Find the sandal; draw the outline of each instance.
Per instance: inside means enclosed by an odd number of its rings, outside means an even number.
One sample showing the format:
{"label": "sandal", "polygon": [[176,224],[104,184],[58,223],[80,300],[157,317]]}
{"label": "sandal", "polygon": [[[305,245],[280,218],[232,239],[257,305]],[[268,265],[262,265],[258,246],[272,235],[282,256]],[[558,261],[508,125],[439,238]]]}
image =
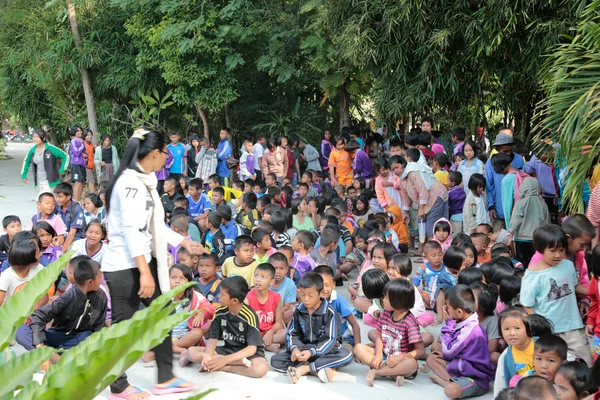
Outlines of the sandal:
{"label": "sandal", "polygon": [[300,378],[297,374],[296,368],[289,366],[291,367],[288,367],[286,374],[292,384],[297,384]]}
{"label": "sandal", "polygon": [[188,386],[180,386],[180,385],[188,382],[183,379],[176,379],[176,380],[167,385],[168,386],[162,387],[154,386],[152,389],[152,393],[156,395],[160,395],[176,393],[181,393],[196,390],[196,385],[192,384]]}
{"label": "sandal", "polygon": [[108,400],[117,400],[128,399],[128,396],[139,393],[146,393],[146,395],[141,399],[145,399],[150,397],[150,393],[144,391],[140,388],[136,386],[134,386],[130,389],[129,389],[117,394],[111,393],[108,398]]}

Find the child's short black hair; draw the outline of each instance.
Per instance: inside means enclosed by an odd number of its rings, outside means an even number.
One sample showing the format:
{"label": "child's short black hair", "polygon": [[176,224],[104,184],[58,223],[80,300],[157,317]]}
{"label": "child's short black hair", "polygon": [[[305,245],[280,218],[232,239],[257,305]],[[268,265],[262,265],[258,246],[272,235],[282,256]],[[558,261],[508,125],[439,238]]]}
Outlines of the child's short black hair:
{"label": "child's short black hair", "polygon": [[390,148],[390,149],[396,147],[402,147],[402,142],[398,139],[394,138],[396,139],[391,140],[389,144]]}
{"label": "child's short black hair", "polygon": [[496,308],[498,295],[497,291],[494,285],[489,286],[483,283],[480,282],[469,285],[477,299],[478,310],[482,311],[485,316],[493,316]]}
{"label": "child's short black hair", "polygon": [[486,185],[486,181],[484,176],[483,175],[478,173],[475,173],[470,176],[468,184],[468,189],[472,191],[476,190],[480,187],[485,189]]}
{"label": "child's short black hair", "polygon": [[260,204],[264,207],[268,206],[268,205],[272,204],[272,199],[270,196],[266,195],[263,196],[257,199],[257,204]]}
{"label": "child's short black hair", "polygon": [[95,279],[101,268],[100,264],[96,261],[87,256],[79,256],[73,258],[70,262],[73,266],[73,274],[75,282],[80,285],[84,284],[87,280],[91,279]]}
{"label": "child's short black hair", "polygon": [[457,247],[449,247],[446,251],[443,257],[443,263],[447,268],[459,271],[464,263],[465,259],[466,259],[466,255],[465,251],[461,248]]}
{"label": "child's short black hair", "polygon": [[487,224],[483,223],[485,224],[480,224],[479,223],[478,228],[481,227],[485,229],[485,234],[488,234],[493,233],[493,227],[489,224]]}
{"label": "child's short black hair", "polygon": [[591,371],[584,361],[571,361],[563,364],[558,368],[557,374],[561,374],[568,382],[575,392],[578,399],[584,398],[591,394],[596,392],[598,388],[592,381]]}
{"label": "child's short black hair", "polygon": [[494,400],[515,400],[515,389],[513,388],[503,388],[498,394],[495,398]]}
{"label": "child's short black hair", "polygon": [[259,270],[264,271],[270,273],[271,277],[271,279],[274,279],[275,275],[275,268],[269,263],[262,263],[258,265],[257,266],[255,270]]}
{"label": "child's short black hair", "polygon": [[277,178],[276,174],[272,173],[269,173],[265,176],[268,177],[275,181],[277,180]]}
{"label": "child's short black hair", "polygon": [[213,174],[208,177],[208,179],[209,181],[220,185],[220,178],[218,174]]}
{"label": "child's short black hair", "polygon": [[528,337],[532,337],[534,336],[530,320],[530,316],[523,308],[519,307],[509,306],[504,309],[498,316],[498,334],[503,337],[502,326],[504,319],[513,318],[518,319],[522,321],[525,327],[525,330]]}
{"label": "child's short black hair", "polygon": [[373,257],[374,251],[377,250],[381,250],[386,261],[387,265],[397,253],[397,249],[396,248],[393,244],[385,242],[381,242],[379,243],[378,243],[372,248],[371,253],[371,257]]}
{"label": "child's short black hair", "polygon": [[340,238],[340,237],[339,233],[332,229],[326,228],[322,231],[321,238],[321,243],[320,241],[321,246],[328,246],[334,243],[338,243]]}
{"label": "child's short black hair", "polygon": [[470,236],[464,233],[458,233],[453,239],[451,243],[451,246],[462,247],[467,243],[473,244]]}
{"label": "child's short black hair", "polygon": [[576,214],[569,217],[562,223],[562,228],[567,235],[572,239],[579,237],[585,234],[593,238],[596,236],[596,231],[593,225],[585,215],[581,214]]}
{"label": "child's short black hair", "polygon": [[451,231],[451,227],[450,225],[447,221],[441,220],[439,221],[437,221],[434,226],[434,232],[442,231],[448,233],[449,235]]}
{"label": "child's short black hair", "polygon": [[232,212],[231,208],[227,205],[221,205],[223,206],[218,206],[216,210],[220,217],[227,222],[228,222],[232,220]]}
{"label": "child's short black hair", "polygon": [[48,222],[44,221],[37,221],[33,226],[31,230],[32,233],[37,235],[37,231],[40,229],[44,230],[49,233],[53,238],[57,235],[55,229]]}
{"label": "child's short black hair", "polygon": [[72,196],[73,194],[73,188],[71,184],[67,182],[60,182],[54,189],[54,193],[57,194],[62,194],[66,196]]}
{"label": "child's short black hair", "polygon": [[259,228],[265,229],[266,230],[271,234],[274,230],[272,223],[269,221],[264,220],[260,220],[256,222],[256,226]]}
{"label": "child's short black hair", "polygon": [[457,171],[449,171],[448,176],[448,180],[454,183],[455,186],[457,186],[461,184],[463,180],[462,173],[461,173]]}
{"label": "child's short black hair", "polygon": [[502,243],[496,243],[491,247],[490,252],[492,259],[496,258],[502,254],[506,253],[511,254],[510,250],[506,244]]}
{"label": "child's short black hair", "polygon": [[361,287],[366,298],[369,299],[379,299],[383,298],[384,294],[384,289],[386,285],[390,280],[388,275],[384,271],[377,269],[372,269],[367,271],[362,275],[361,280]]}
{"label": "child's short black hair", "polygon": [[202,190],[204,188],[204,184],[201,178],[194,178],[190,180],[188,184],[188,188],[190,188],[192,187],[198,190]]}
{"label": "child's short black hair", "polygon": [[459,272],[457,279],[457,284],[463,284],[469,286],[475,283],[479,283],[483,282],[485,278],[483,272],[478,268],[473,266],[471,267],[465,268]]}
{"label": "child's short black hair", "polygon": [[269,263],[273,264],[275,262],[282,262],[286,264],[287,267],[288,263],[288,260],[286,256],[280,252],[276,252],[278,253],[273,253],[268,259]]}
{"label": "child's short black hair", "polygon": [[539,337],[534,346],[534,351],[540,353],[544,353],[552,351],[556,352],[564,363],[567,357],[568,347],[567,343],[560,337],[555,335],[545,335],[540,337]]}
{"label": "child's short black hair", "polygon": [[403,157],[399,155],[394,155],[396,156],[392,156],[389,161],[390,165],[395,164],[399,164],[405,167],[406,167],[407,163],[406,159]]}
{"label": "child's short black hair", "polygon": [[278,210],[274,212],[271,216],[271,222],[273,225],[274,230],[280,234],[286,232],[289,227],[287,221],[287,219],[283,212],[279,209]]}
{"label": "child's short black hair", "polygon": [[16,222],[21,223],[21,221],[19,217],[15,215],[9,215],[5,217],[4,217],[2,221],[3,228],[5,229],[12,223]]}
{"label": "child's short black hair", "polygon": [[535,229],[533,236],[533,246],[536,251],[543,254],[545,250],[549,248],[552,249],[559,247],[566,249],[568,248],[568,240],[565,231],[557,225],[551,224],[541,226]]}
{"label": "child's short black hair", "polygon": [[515,275],[509,276],[503,278],[500,285],[499,290],[499,295],[500,301],[507,305],[512,305],[519,297],[521,289],[521,277]]}
{"label": "child's short black hair", "polygon": [[221,284],[221,291],[225,290],[231,299],[237,299],[241,303],[244,301],[249,291],[248,282],[242,277],[238,275],[236,276],[231,276],[224,279]]}
{"label": "child's short black hair", "polygon": [[418,144],[422,146],[430,146],[431,144],[431,135],[427,133],[421,132],[418,137]]}
{"label": "child's short black hair", "polygon": [[[215,267],[219,264],[219,260],[217,255],[214,253],[204,253],[197,255],[199,260],[199,261],[204,260],[210,260],[215,266]],[[189,256],[193,256],[195,255],[191,255]]]}
{"label": "child's short black hair", "polygon": [[346,214],[348,211],[348,207],[346,202],[342,199],[339,200],[343,201],[339,203],[334,206],[339,212],[340,210],[340,216]]}
{"label": "child's short black hair", "polygon": [[319,294],[323,290],[324,284],[322,277],[318,273],[314,272],[308,272],[300,278],[296,286],[300,289],[308,289],[314,287]]}
{"label": "child's short black hair", "polygon": [[486,282],[489,284],[492,283],[498,286],[500,286],[506,278],[514,276],[514,270],[511,259],[507,257],[498,256],[500,257],[493,258],[489,263],[483,263],[486,264],[491,264],[491,268],[489,267],[483,268],[482,265],[482,270],[486,278]]}
{"label": "child's short black hair", "polygon": [[214,211],[210,211],[212,212],[209,212],[207,217],[207,221],[214,229],[218,229],[221,225],[222,219],[218,212]]}
{"label": "child's short black hair", "polygon": [[418,162],[420,158],[421,153],[420,150],[414,147],[406,150],[407,159],[409,157],[412,161],[413,162]]}
{"label": "child's short black hair", "polygon": [[231,187],[234,188],[239,188],[242,192],[245,184],[240,180],[233,180],[231,183]]}
{"label": "child's short black hair", "polygon": [[224,191],[223,187],[219,186],[220,187],[216,187],[212,190],[214,194],[215,193],[219,193],[222,196],[224,197],[225,195],[225,189]]}
{"label": "child's short black hair", "polygon": [[538,376],[529,376],[520,380],[516,386],[514,394],[516,400],[526,399],[537,400],[559,400],[555,389],[553,383],[542,377]]}
{"label": "child's short black hair", "polygon": [[410,258],[407,254],[397,253],[391,258],[394,264],[395,269],[397,269],[400,275],[404,277],[409,277],[412,272],[412,262]]}
{"label": "child's short black hair", "polygon": [[89,199],[92,204],[97,208],[99,208],[103,206],[103,203],[99,196],[95,193],[89,193],[84,196],[84,199]]}
{"label": "child's short black hair", "polygon": [[42,246],[40,238],[34,233],[30,231],[21,231],[16,234],[13,239],[12,243],[16,243],[18,241],[35,241],[35,244],[40,251],[41,251]]}
{"label": "child's short black hair", "polygon": [[335,207],[331,207],[326,210],[325,211],[325,216],[333,216],[337,218],[338,218],[341,216],[341,212],[336,208]]}
{"label": "child's short black hair", "polygon": [[172,176],[170,176],[165,179],[165,183],[167,182],[171,182],[175,187],[176,189],[179,181]]}
{"label": "child's short black hair", "polygon": [[255,193],[251,192],[246,192],[248,193],[244,193],[242,197],[242,201],[251,209],[255,209],[257,205],[257,197]]}
{"label": "child's short black hair", "polygon": [[495,173],[499,174],[504,174],[505,169],[512,163],[512,157],[507,155],[503,153],[496,153],[495,155],[491,157],[491,164]]}
{"label": "child's short black hair", "polygon": [[472,291],[467,285],[458,284],[445,291],[445,296],[446,300],[452,308],[457,309],[461,309],[468,314],[472,314],[475,309],[475,297]]}
{"label": "child's short black hair", "polygon": [[9,249],[8,254],[8,262],[11,267],[16,268],[26,267],[40,262],[36,257],[37,251],[36,246],[29,240],[21,240],[15,241],[14,239]]}
{"label": "child's short black hair", "polygon": [[320,275],[325,275],[329,276],[334,279],[336,278],[333,270],[330,266],[326,265],[319,265],[312,271]]}
{"label": "child's short black hair", "polygon": [[554,333],[554,329],[552,321],[551,321],[545,317],[538,314],[533,314],[529,316],[529,323],[531,330],[531,335],[535,337],[540,337],[546,335],[551,335]]}
{"label": "child's short black hair", "polygon": [[432,250],[436,251],[437,250],[442,250],[442,247],[440,243],[436,241],[430,240],[425,243],[423,249],[424,253],[425,253]]}
{"label": "child's short black hair", "polygon": [[170,224],[171,228],[177,228],[179,231],[184,232],[188,232],[189,226],[189,218],[185,215],[179,214],[181,215],[176,215],[171,217]]}
{"label": "child's short black hair", "polygon": [[305,250],[307,250],[314,245],[313,241],[313,237],[312,233],[306,230],[301,230],[296,233],[295,238],[297,238],[299,242],[303,245]]}
{"label": "child's short black hair", "polygon": [[391,280],[384,286],[384,294],[388,299],[390,304],[394,310],[398,310],[407,311],[414,307],[415,296],[414,291],[414,285],[406,279],[400,278]]}
{"label": "child's short black hair", "polygon": [[254,246],[254,243],[251,236],[245,235],[241,235],[236,238],[234,244],[234,249],[236,250],[240,250],[242,246],[246,245],[250,245]]}
{"label": "child's short black hair", "polygon": [[450,163],[448,157],[445,153],[437,153],[433,158],[436,163],[442,168],[443,168],[447,167]]}
{"label": "child's short black hair", "polygon": [[419,136],[416,132],[412,131],[411,131],[406,135],[405,140],[405,144],[408,145],[413,146],[417,146],[419,143]]}
{"label": "child's short black hair", "polygon": [[487,245],[488,247],[490,241],[489,237],[485,234],[480,232],[475,232],[470,235],[471,239],[480,239],[482,240],[485,247],[487,248]]}
{"label": "child's short black hair", "polygon": [[259,243],[263,240],[265,236],[270,236],[270,234],[266,229],[260,228],[256,228],[251,234],[251,236],[256,246]]}
{"label": "child's short black hair", "polygon": [[41,202],[44,197],[49,197],[53,199],[51,200],[55,200],[55,195],[53,193],[47,192],[42,192],[38,197],[38,202]]}

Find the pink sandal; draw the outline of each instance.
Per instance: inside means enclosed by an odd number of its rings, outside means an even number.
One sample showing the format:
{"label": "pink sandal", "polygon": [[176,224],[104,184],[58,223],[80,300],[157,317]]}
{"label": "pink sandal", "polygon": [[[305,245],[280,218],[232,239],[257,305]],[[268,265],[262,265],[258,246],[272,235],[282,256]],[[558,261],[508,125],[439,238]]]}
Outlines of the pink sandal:
{"label": "pink sandal", "polygon": [[142,399],[146,399],[150,397],[150,393],[148,393],[144,391],[140,388],[136,386],[131,387],[133,388],[124,391],[118,394],[111,393],[108,398],[108,400],[118,400],[127,399],[127,397],[133,394],[140,393],[144,393],[148,394]]}

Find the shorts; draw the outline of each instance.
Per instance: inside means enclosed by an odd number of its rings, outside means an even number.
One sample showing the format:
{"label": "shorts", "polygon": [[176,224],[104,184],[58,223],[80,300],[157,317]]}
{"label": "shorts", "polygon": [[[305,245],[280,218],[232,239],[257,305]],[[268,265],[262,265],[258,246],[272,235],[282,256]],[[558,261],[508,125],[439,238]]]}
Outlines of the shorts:
{"label": "shorts", "polygon": [[84,183],[86,180],[86,170],[85,166],[79,165],[71,165],[71,171],[72,181],[75,182],[80,182]]}
{"label": "shorts", "polygon": [[[222,356],[225,356],[233,354],[239,351],[234,349],[223,346],[217,346],[216,349],[216,353]],[[265,358],[265,355],[264,348],[257,348],[257,350],[255,354],[246,358],[249,360],[253,360],[252,359],[260,357]]]}
{"label": "shorts", "polygon": [[476,397],[481,396],[488,392],[488,389],[485,389],[476,384],[473,379],[466,377],[460,377],[458,378],[451,378],[451,382],[455,382],[460,386],[461,390],[461,398]]}
{"label": "shorts", "polygon": [[86,182],[89,183],[95,183],[94,174],[94,170],[92,169],[86,168]]}

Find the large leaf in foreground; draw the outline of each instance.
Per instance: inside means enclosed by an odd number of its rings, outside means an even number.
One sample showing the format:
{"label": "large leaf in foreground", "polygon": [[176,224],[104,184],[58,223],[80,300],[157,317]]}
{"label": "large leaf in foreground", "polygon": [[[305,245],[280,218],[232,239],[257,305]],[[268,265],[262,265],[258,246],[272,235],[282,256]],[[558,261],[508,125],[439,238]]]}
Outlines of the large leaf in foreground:
{"label": "large leaf in foreground", "polygon": [[39,370],[42,363],[48,360],[57,350],[49,347],[41,347],[25,353],[13,358],[6,363],[0,365],[0,375],[2,378],[2,385],[0,385],[0,399],[7,395],[11,398],[14,391],[30,383],[32,379],[33,374]]}

